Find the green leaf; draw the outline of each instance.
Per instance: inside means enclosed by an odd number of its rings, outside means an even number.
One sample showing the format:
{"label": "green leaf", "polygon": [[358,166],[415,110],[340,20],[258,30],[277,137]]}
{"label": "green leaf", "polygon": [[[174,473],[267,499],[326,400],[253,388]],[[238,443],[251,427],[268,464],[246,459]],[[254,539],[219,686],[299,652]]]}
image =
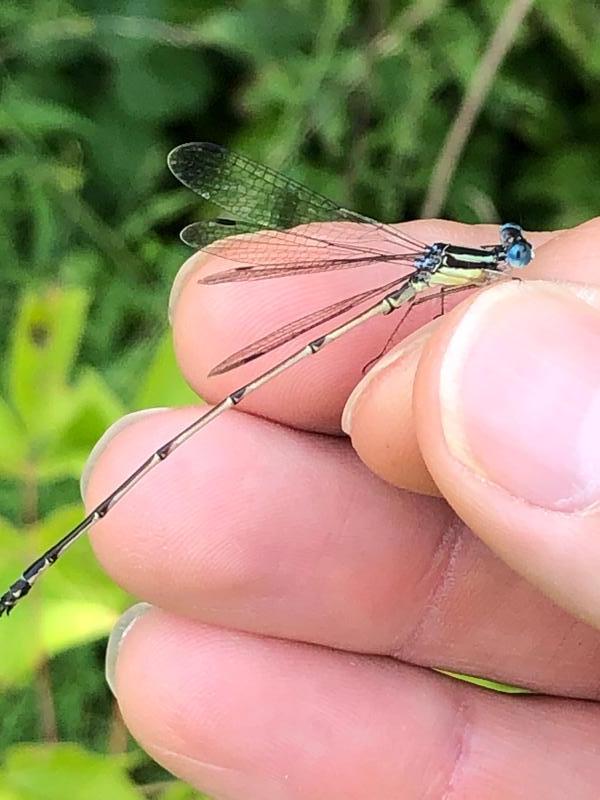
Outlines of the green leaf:
{"label": "green leaf", "polygon": [[63,133],[67,130],[83,133],[91,131],[91,123],[86,118],[66,107],[38,97],[32,98],[14,90],[3,95],[3,102],[0,108],[0,133],[20,133],[24,130],[38,134],[57,130]]}
{"label": "green leaf", "polygon": [[143,794],[137,790],[127,774],[127,760],[122,757],[88,752],[74,744],[66,743],[51,745],[20,745],[12,747],[7,751],[0,778],[6,789],[17,792],[20,800],[94,800],[142,800]]}
{"label": "green leaf", "polygon": [[[94,558],[88,538],[84,537],[73,546],[57,565],[48,571],[32,589],[30,594],[0,626],[0,684],[17,684],[30,677],[33,669],[49,657],[71,647],[95,640],[108,634],[119,616],[130,601],[127,595],[104,574]],[[83,518],[83,508],[77,504],[60,508],[40,522],[25,529],[24,533],[18,533],[8,523],[0,521],[0,580],[3,587],[9,585],[17,579],[27,565],[54,543]]]}
{"label": "green leaf", "polygon": [[[25,604],[20,619],[12,616],[5,620],[6,624],[0,626],[0,651],[2,655],[0,662],[0,685],[9,685],[18,683],[29,677],[36,666],[45,656],[36,625],[36,606]],[[26,553],[23,537],[5,520],[0,519],[0,579],[2,591],[16,580],[21,574],[25,565],[30,561],[31,553]]]}
{"label": "green leaf", "polygon": [[178,781],[172,781],[167,787],[159,796],[160,800],[210,800],[207,795],[200,793],[188,786]]}
{"label": "green leaf", "polygon": [[42,292],[26,291],[18,309],[9,362],[9,397],[34,437],[42,437],[50,432],[65,414],[64,394],[68,375],[72,367],[84,326],[88,301],[87,294],[83,289],[63,289],[54,287]]}
{"label": "green leaf", "polygon": [[574,4],[567,4],[560,0],[547,0],[538,7],[538,13],[545,23],[550,26],[563,45],[568,49],[582,70],[586,71],[595,76],[600,73],[600,57],[597,46],[600,35],[600,15],[597,2],[593,0],[581,0]]}
{"label": "green leaf", "polygon": [[[96,627],[100,616],[98,606],[103,604],[108,615],[118,615],[126,606],[129,597],[102,570],[94,557],[88,536],[83,536],[60,561],[59,566],[50,569],[35,589],[43,595],[44,604],[40,611],[45,614],[47,607],[68,601],[74,603],[73,607],[79,616],[81,608],[89,604],[94,616],[90,620],[90,632],[86,640],[93,638],[91,631]],[[78,504],[61,507],[49,515],[30,531],[29,536],[36,537],[40,553],[59,539],[82,519],[85,513],[83,507]],[[50,620],[55,619],[51,609],[47,612]]]}
{"label": "green leaf", "polygon": [[[106,637],[110,633],[123,609],[109,609],[107,605],[96,602],[91,599],[89,601],[81,600],[77,601],[59,600],[48,602],[44,610],[40,628],[40,634],[47,653],[52,655],[87,642]],[[90,597],[93,598],[93,594],[90,590]]]}
{"label": "green leaf", "polygon": [[65,398],[68,403],[68,412],[56,425],[52,438],[35,463],[37,481],[48,481],[69,477],[78,478],[93,446],[111,424],[126,413],[126,409],[99,374],[86,368],[82,373],[78,381]]}
{"label": "green leaf", "polygon": [[498,682],[488,679],[463,674],[441,669],[434,670],[449,677],[495,691],[502,693],[513,694],[529,694],[531,690]]}
{"label": "green leaf", "polygon": [[166,406],[192,404],[198,404],[198,397],[186,384],[177,365],[173,349],[171,334],[169,330],[161,339],[157,347],[153,358],[146,372],[134,401],[134,408],[137,409],[160,406]]}
{"label": "green leaf", "polygon": [[167,193],[162,193],[151,199],[149,203],[132,214],[123,224],[123,235],[130,240],[142,239],[152,227],[181,217],[183,212],[194,207],[196,203],[193,195],[177,190]]}
{"label": "green leaf", "polygon": [[28,443],[26,433],[21,422],[4,400],[0,397],[0,477],[23,477],[26,466],[27,447]]}
{"label": "green leaf", "polygon": [[5,785],[3,785],[5,782],[1,772],[0,773],[0,800],[23,800],[22,795],[13,790]]}

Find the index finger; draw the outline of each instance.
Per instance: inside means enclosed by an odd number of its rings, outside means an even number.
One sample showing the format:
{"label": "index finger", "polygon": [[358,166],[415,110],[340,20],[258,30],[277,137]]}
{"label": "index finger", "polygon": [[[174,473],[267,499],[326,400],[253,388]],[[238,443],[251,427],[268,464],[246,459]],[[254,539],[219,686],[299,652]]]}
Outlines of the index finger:
{"label": "index finger", "polygon": [[[287,323],[332,303],[403,276],[410,269],[392,261],[324,274],[317,273],[246,283],[203,285],[198,282],[200,276],[241,266],[220,256],[202,253],[192,256],[176,280],[171,306],[174,341],[179,364],[188,383],[209,402],[218,402],[226,395],[276,364],[311,340],[352,316],[352,311],[323,325],[251,363],[224,374],[208,378],[209,371],[227,356]],[[258,392],[244,399],[243,410],[298,428],[329,433],[339,433],[342,409],[351,391],[362,376],[364,367],[381,351],[400,319],[399,314],[390,314],[357,327],[321,352],[273,379]],[[397,230],[427,243],[440,241],[475,246],[499,242],[498,225],[470,226],[436,219],[399,224]],[[399,331],[400,340],[433,318],[440,311],[436,300],[416,307]],[[332,238],[352,236],[359,226],[348,223],[319,224],[319,235],[330,227]],[[369,237],[374,253],[391,247],[383,232]],[[535,234],[531,238],[535,246],[547,240],[553,234]]]}

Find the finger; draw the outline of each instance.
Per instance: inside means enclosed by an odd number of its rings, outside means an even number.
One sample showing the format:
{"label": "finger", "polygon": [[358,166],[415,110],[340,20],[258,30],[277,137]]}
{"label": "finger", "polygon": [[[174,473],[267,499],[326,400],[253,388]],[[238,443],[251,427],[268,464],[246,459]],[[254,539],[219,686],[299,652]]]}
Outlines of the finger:
{"label": "finger", "polygon": [[[93,546],[108,571],[133,594],[171,611],[217,625],[352,650],[377,653],[560,694],[596,696],[598,684],[596,661],[600,634],[559,609],[512,572],[466,529],[442,501],[397,491],[368,472],[344,440],[289,430],[235,411],[221,418],[185,444],[135,487],[94,529]],[[193,408],[137,418],[110,440],[96,462],[86,493],[88,507],[96,503],[148,454],[193,420]]]}
{"label": "finger", "polygon": [[[315,337],[352,315],[346,314],[336,321],[320,326],[314,332],[230,373],[207,378],[209,371],[224,358],[282,325],[341,299],[388,282],[407,273],[406,265],[378,264],[326,274],[314,274],[246,283],[200,286],[197,277],[240,265],[205,253],[190,260],[176,282],[171,304],[175,348],[182,371],[191,386],[209,402],[216,402]],[[244,409],[296,427],[325,432],[337,432],[342,408],[351,390],[361,377],[363,368],[382,348],[397,323],[393,316],[376,319],[355,330],[322,351],[317,358],[310,358],[272,381],[257,394],[244,399]],[[494,244],[498,239],[498,227],[489,225],[469,226],[434,220],[399,225],[397,229],[426,242],[442,241],[459,242],[465,245]],[[425,304],[416,308],[402,328],[401,335],[408,334],[438,313],[436,304]],[[331,223],[332,238],[364,244],[365,226]],[[376,252],[399,249],[382,235],[369,235],[368,241]],[[550,235],[542,233],[536,240],[543,241]]]}
{"label": "finger", "polygon": [[598,627],[600,623],[600,549],[598,509],[600,505],[600,404],[597,397],[600,384],[600,292],[588,285],[537,283],[496,286],[439,327],[419,368],[415,390],[415,415],[418,437],[427,465],[441,490],[465,522],[508,563],[564,607]]}
{"label": "finger", "polygon": [[389,800],[449,796],[508,800],[526,797],[560,800],[567,796],[595,800],[600,776],[597,742],[600,734],[600,709],[596,704],[544,698],[516,698],[490,693],[384,659],[345,654],[318,647],[286,643],[211,628],[151,610],[129,628],[118,656],[115,687],[124,720],[143,747],[170,771],[219,800],[322,798],[351,800],[368,797]]}
{"label": "finger", "polygon": [[[364,462],[378,475],[398,486],[421,492],[434,493],[438,491],[423,461],[417,441],[412,412],[413,400],[412,388],[424,346],[442,321],[437,319],[432,325],[410,337],[378,364],[354,390],[345,408],[343,419],[344,430],[351,435],[353,445]],[[576,228],[562,232],[538,246],[535,261],[519,274],[526,280],[540,278],[598,283],[598,269],[594,255],[600,245],[600,217]]]}

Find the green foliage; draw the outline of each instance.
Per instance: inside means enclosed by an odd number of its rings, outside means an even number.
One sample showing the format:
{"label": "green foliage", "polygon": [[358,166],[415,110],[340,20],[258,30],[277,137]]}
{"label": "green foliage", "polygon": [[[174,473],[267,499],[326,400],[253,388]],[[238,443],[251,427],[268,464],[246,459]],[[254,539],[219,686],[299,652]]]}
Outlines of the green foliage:
{"label": "green foliage", "polygon": [[203,800],[203,796],[174,781],[166,781],[141,788],[136,786],[129,775],[129,770],[140,761],[140,755],[134,753],[110,755],[92,753],[74,744],[66,743],[57,745],[20,745],[9,748],[5,753],[4,762],[0,768],[0,800],[103,800],[142,800],[146,797],[158,797],[162,800]]}
{"label": "green foliage", "polygon": [[[175,239],[179,227],[203,213],[192,194],[177,187],[165,167],[166,152],[183,140],[204,139],[226,143],[294,175],[358,211],[391,220],[419,215],[442,144],[484,51],[506,7],[506,2],[427,0],[240,0],[236,5],[219,0],[153,0],[144,4],[120,0],[38,0],[0,3],[1,60],[0,71],[0,347],[3,354],[0,415],[0,582],[9,584],[31,558],[65,531],[82,514],[75,483],[91,447],[107,426],[125,412],[147,405],[170,405],[194,400],[178,376],[168,336],[157,341],[156,330],[165,330],[167,292],[186,251]],[[517,220],[530,229],[568,226],[597,214],[596,187],[600,179],[600,13],[596,0],[540,0],[522,25],[476,121],[445,200],[443,215],[468,221]],[[116,717],[101,677],[101,639],[129,599],[100,572],[85,541],[74,547],[0,630],[0,741],[3,746],[26,739],[49,738],[48,696],[55,706],[60,737],[105,753]],[[0,799],[50,797],[48,786],[60,797],[141,797],[127,775],[132,762],[61,745],[12,746],[0,768]],[[160,785],[163,775],[146,761],[134,771],[141,782],[156,782],[152,797],[185,800],[192,795],[181,784]]]}
{"label": "green foliage", "polygon": [[126,773],[125,767],[132,757],[99,755],[84,751],[74,744],[63,744],[50,747],[42,745],[22,745],[9,749],[6,754],[3,768],[0,772],[0,798],[5,793],[6,797],[25,800],[63,800],[68,797],[74,800],[104,800],[108,797],[118,800],[140,800],[144,795],[133,786]]}
{"label": "green foliage", "polygon": [[[4,581],[12,582],[20,570],[18,563],[25,564],[35,554],[44,550],[78,521],[82,513],[81,505],[61,506],[44,516],[40,515],[38,495],[43,484],[77,478],[92,444],[112,421],[123,413],[123,407],[99,375],[86,370],[71,384],[69,378],[86,319],[87,296],[82,289],[50,288],[42,293],[26,292],[18,309],[6,366],[8,394],[1,402],[6,417],[10,419],[11,438],[6,460],[0,461],[0,477],[13,480],[21,496],[21,531],[15,531],[6,521],[0,533],[3,557],[0,561],[0,574]],[[8,683],[28,677],[32,667],[61,650],[93,639],[109,630],[124,602],[123,595],[93,566],[88,543],[74,553],[65,570],[56,570],[40,588],[42,597],[37,608],[34,601],[15,624],[0,628],[0,641],[6,654],[0,665],[0,680]],[[9,645],[16,632],[22,631],[26,640],[28,628],[39,631],[16,649]],[[70,623],[65,627],[63,613]]]}
{"label": "green foliage", "polygon": [[[63,484],[79,477],[90,449],[107,427],[128,410],[96,370],[85,366],[72,379],[78,347],[87,323],[88,294],[84,289],[53,286],[40,291],[26,290],[18,306],[4,365],[6,394],[0,397],[0,499],[13,509],[14,522],[0,518],[0,583],[7,587],[34,557],[48,548],[84,516],[81,502],[65,502]],[[28,734],[31,698],[28,684],[36,674],[43,674],[49,659],[92,645],[100,637],[106,637],[128,602],[127,596],[98,568],[87,540],[78,543],[57,569],[51,570],[8,623],[0,626],[0,686],[9,692],[0,701],[3,738],[11,733],[19,738]],[[0,774],[0,796],[20,798],[50,797],[43,779],[54,774],[53,786],[57,797],[106,797],[140,797],[126,773],[131,760],[103,759],[73,748],[48,747],[10,750]],[[81,719],[73,734],[99,747],[105,742],[81,736],[85,723],[80,714],[99,690],[83,681],[74,657],[50,681],[58,689],[54,697],[42,686],[38,700],[55,705],[57,718]],[[168,384],[162,399],[176,404],[192,397],[177,374],[169,338],[162,339],[140,378],[137,393],[142,402],[158,402],[163,384]],[[86,690],[86,695],[76,699],[73,684]],[[46,726],[53,726],[54,711],[46,713]],[[86,665],[86,669],[101,670],[101,665]],[[105,707],[107,689],[101,688]],[[15,705],[19,713],[11,718]]]}
{"label": "green foliage", "polygon": [[447,670],[437,669],[436,671],[449,676],[455,679],[476,685],[481,687],[508,694],[528,694],[529,690],[514,686],[483,678],[458,673]]}

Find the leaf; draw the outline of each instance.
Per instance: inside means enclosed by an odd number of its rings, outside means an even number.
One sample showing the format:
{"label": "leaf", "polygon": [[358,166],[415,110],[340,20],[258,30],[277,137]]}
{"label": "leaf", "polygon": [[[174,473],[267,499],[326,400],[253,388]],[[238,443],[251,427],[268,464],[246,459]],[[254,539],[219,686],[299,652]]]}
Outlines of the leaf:
{"label": "leaf", "polygon": [[550,26],[563,45],[569,50],[581,69],[596,77],[600,72],[600,60],[597,45],[600,34],[600,15],[597,3],[592,0],[580,0],[575,4],[566,4],[561,0],[547,0],[539,6],[538,12],[546,24]]}
{"label": "leaf", "polygon": [[182,377],[177,365],[173,349],[171,334],[169,330],[161,339],[157,347],[153,358],[142,380],[134,402],[134,407],[138,409],[151,407],[192,404],[198,404],[198,397],[187,385]]}
{"label": "leaf", "polygon": [[8,369],[9,387],[9,397],[33,436],[41,437],[51,431],[65,413],[63,398],[68,375],[72,367],[84,326],[88,301],[86,291],[79,289],[63,289],[52,287],[42,292],[26,291],[17,312]]}
{"label": "leaf", "polygon": [[[0,685],[11,685],[29,678],[34,668],[45,656],[39,637],[31,632],[37,631],[35,624],[35,607],[25,604],[20,620],[14,625],[8,623],[0,626],[0,651],[2,655],[0,662]],[[8,522],[0,519],[0,579],[3,592],[6,587],[19,577],[27,560],[24,550],[23,538]]]}
{"label": "leaf", "polygon": [[178,190],[167,193],[162,193],[151,199],[149,203],[129,216],[123,225],[123,235],[130,240],[140,239],[153,227],[178,218],[180,219],[183,212],[195,206],[195,199],[186,192]]}
{"label": "leaf", "polygon": [[3,93],[3,101],[0,107],[0,132],[5,133],[17,134],[24,130],[38,134],[41,134],[56,130],[63,132],[67,130],[77,131],[82,134],[91,131],[91,122],[81,115],[62,105],[37,97],[33,98],[14,90]]}
{"label": "leaf", "polygon": [[[108,634],[129,601],[128,596],[103,573],[94,558],[88,538],[84,537],[71,548],[58,565],[49,570],[33,588],[27,600],[17,606],[7,620],[3,619],[0,628],[0,683],[7,685],[18,684],[31,677],[32,671],[49,657],[71,647],[95,640]],[[0,522],[0,580],[5,588],[17,579],[25,567],[81,520],[85,513],[79,504],[60,508],[40,522],[19,533],[6,522]]]}
{"label": "leaf", "polygon": [[[40,627],[40,634],[47,653],[52,655],[83,643],[106,637],[110,632],[117,621],[122,610],[113,610],[102,604],[91,600],[87,601],[49,601],[44,611]],[[89,594],[93,599],[93,590]]]}
{"label": "leaf", "polygon": [[[103,605],[109,614],[118,614],[125,608],[129,597],[105,574],[96,561],[87,534],[72,546],[62,559],[58,568],[52,568],[35,589],[44,596],[44,601],[53,604],[69,601],[84,604],[92,603],[94,607],[94,619],[98,619],[98,605]],[[53,512],[31,529],[29,536],[38,538],[36,544],[40,552],[52,545],[83,518],[85,511],[81,505],[75,504],[63,507]]]}
{"label": "leaf", "polygon": [[74,744],[66,743],[50,745],[18,745],[8,749],[0,776],[5,787],[18,793],[19,800],[106,800],[142,800],[143,796],[135,787],[127,774],[127,760],[122,757],[89,752]]}
{"label": "leaf", "polygon": [[82,469],[94,445],[110,425],[126,413],[125,408],[100,375],[94,371],[87,369],[82,372],[78,381],[65,397],[65,403],[68,403],[68,411],[56,425],[53,436],[35,462],[36,476],[38,481],[56,480],[67,477],[79,478]]}
{"label": "leaf", "polygon": [[3,785],[5,782],[0,770],[0,800],[23,800],[22,795],[17,793],[6,785]]}
{"label": "leaf", "polygon": [[178,781],[173,781],[159,796],[158,800],[210,800],[207,795],[200,793],[188,786]]}
{"label": "leaf", "polygon": [[40,263],[48,263],[52,260],[57,243],[60,239],[62,224],[50,191],[44,183],[39,169],[34,168],[26,171],[27,178],[24,182],[27,192],[27,199],[31,214],[30,252],[33,260]]}
{"label": "leaf", "polygon": [[27,447],[28,443],[26,433],[21,422],[3,399],[0,397],[0,477],[23,477],[26,466]]}
{"label": "leaf", "polygon": [[529,694],[530,690],[520,687],[518,687],[475,676],[471,676],[442,669],[436,669],[435,671],[455,679],[469,683],[501,693],[514,694]]}

